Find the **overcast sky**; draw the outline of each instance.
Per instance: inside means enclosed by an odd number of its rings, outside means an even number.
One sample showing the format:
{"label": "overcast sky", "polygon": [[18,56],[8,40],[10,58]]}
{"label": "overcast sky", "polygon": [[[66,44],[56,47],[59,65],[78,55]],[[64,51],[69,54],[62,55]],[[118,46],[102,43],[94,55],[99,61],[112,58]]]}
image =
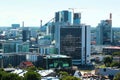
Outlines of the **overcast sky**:
{"label": "overcast sky", "polygon": [[81,12],[82,14],[81,22],[86,24],[89,25],[96,27],[97,25],[100,21],[101,20],[109,19],[109,13],[112,13],[113,27],[120,27],[120,0],[0,0],[0,26],[11,26],[11,24],[16,23],[22,24],[22,20],[23,22],[24,20],[25,26],[38,26],[40,25],[40,21],[41,19],[43,20],[43,24],[53,18],[55,14],[55,12],[64,10],[68,10],[68,8],[77,8],[73,11],[77,12]]}

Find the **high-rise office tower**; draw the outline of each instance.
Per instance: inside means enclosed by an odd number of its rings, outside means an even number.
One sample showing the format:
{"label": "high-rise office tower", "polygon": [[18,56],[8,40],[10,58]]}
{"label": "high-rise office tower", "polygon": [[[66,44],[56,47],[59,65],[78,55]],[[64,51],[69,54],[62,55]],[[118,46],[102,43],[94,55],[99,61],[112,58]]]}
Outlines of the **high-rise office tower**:
{"label": "high-rise office tower", "polygon": [[11,25],[13,30],[14,29],[20,28],[20,24],[13,24]]}
{"label": "high-rise office tower", "polygon": [[75,25],[79,25],[81,22],[81,13],[72,13],[74,14],[73,19],[73,24]]}
{"label": "high-rise office tower", "polygon": [[110,19],[100,21],[102,22],[100,23],[99,23],[96,30],[96,36],[97,34],[96,38],[96,41],[97,45],[110,45],[112,42],[112,15],[110,12]]}
{"label": "high-rise office tower", "polygon": [[63,26],[58,28],[58,36],[56,42],[57,40],[56,45],[57,49],[58,47],[58,53],[60,54],[67,55],[72,57],[72,61],[73,65],[78,65],[76,66],[87,64],[91,63],[90,62],[90,58],[89,60],[90,56],[90,26],[82,25],[72,25],[70,26]]}
{"label": "high-rise office tower", "polygon": [[28,27],[23,27],[22,35],[22,39],[24,43],[25,42],[28,40],[29,40],[30,36],[30,32]]}
{"label": "high-rise office tower", "polygon": [[64,23],[66,23],[71,24],[72,22],[72,17],[71,12],[67,11],[69,10],[63,10],[65,11],[60,11],[55,13],[55,22]]}

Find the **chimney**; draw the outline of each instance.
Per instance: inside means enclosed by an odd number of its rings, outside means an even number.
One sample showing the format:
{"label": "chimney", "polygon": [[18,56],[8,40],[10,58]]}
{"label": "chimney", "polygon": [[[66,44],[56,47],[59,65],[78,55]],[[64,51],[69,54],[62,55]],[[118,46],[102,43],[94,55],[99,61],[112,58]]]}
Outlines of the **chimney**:
{"label": "chimney", "polygon": [[22,27],[24,27],[24,20],[22,23]]}
{"label": "chimney", "polygon": [[40,20],[40,27],[42,27],[42,20]]}
{"label": "chimney", "polygon": [[112,20],[112,13],[110,13],[110,20]]}

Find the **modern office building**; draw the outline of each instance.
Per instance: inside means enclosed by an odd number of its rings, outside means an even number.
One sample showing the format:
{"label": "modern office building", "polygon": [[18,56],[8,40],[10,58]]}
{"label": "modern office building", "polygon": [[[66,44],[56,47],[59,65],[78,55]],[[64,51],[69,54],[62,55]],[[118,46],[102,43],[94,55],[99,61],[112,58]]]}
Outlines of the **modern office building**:
{"label": "modern office building", "polygon": [[23,39],[22,37],[23,41],[24,42],[25,42],[30,39],[30,32],[28,27],[23,27],[22,35]]}
{"label": "modern office building", "polygon": [[18,41],[13,40],[10,40],[6,41],[0,41],[0,50],[1,52],[0,53],[12,53],[25,52],[29,52],[29,45],[26,41],[26,43],[22,43],[24,42],[18,40]]}
{"label": "modern office building", "polygon": [[2,57],[1,61],[1,65],[0,66],[6,68],[4,67],[9,67],[9,65],[14,66],[12,67],[16,67],[21,63],[19,62],[26,61],[26,55],[24,54],[18,54],[10,53],[6,54],[8,53],[4,54],[5,53],[1,54],[0,55]]}
{"label": "modern office building", "polygon": [[11,25],[13,30],[14,29],[20,28],[20,24],[13,24]]}
{"label": "modern office building", "polygon": [[102,22],[100,23],[99,23],[96,30],[96,36],[97,34],[96,38],[96,41],[97,45],[110,45],[112,42],[112,14],[110,14],[110,19],[100,21]]}
{"label": "modern office building", "polygon": [[56,46],[58,49],[58,53],[64,55],[70,56],[72,57],[72,61],[73,65],[78,65],[76,66],[87,64],[91,63],[90,62],[90,58],[89,60],[90,56],[90,26],[84,25],[76,25],[78,26],[74,25],[70,25],[72,26],[65,26],[61,27],[57,26],[59,27],[58,30],[59,28],[58,32],[58,36],[56,40]]}
{"label": "modern office building", "polygon": [[62,11],[60,11],[55,13],[55,22],[63,23],[64,25],[64,23],[71,24],[72,22],[72,15],[70,11],[66,10]]}
{"label": "modern office building", "polygon": [[81,13],[74,13],[73,20],[73,24],[76,25],[80,25],[81,21]]}
{"label": "modern office building", "polygon": [[30,54],[26,54],[26,60],[31,62],[37,67],[42,67],[43,65],[43,56],[39,54],[35,53],[28,53]]}
{"label": "modern office building", "polygon": [[44,57],[43,58],[43,66],[42,67],[46,69],[54,68],[58,68],[62,69],[65,68],[63,69],[67,68],[71,68],[72,66],[72,62],[71,57],[63,55],[57,55],[53,54],[51,55],[47,55]]}
{"label": "modern office building", "polygon": [[114,53],[115,52],[120,52],[120,47],[118,46],[107,46],[109,47],[105,47],[103,48],[103,52],[104,54],[108,54],[109,55]]}

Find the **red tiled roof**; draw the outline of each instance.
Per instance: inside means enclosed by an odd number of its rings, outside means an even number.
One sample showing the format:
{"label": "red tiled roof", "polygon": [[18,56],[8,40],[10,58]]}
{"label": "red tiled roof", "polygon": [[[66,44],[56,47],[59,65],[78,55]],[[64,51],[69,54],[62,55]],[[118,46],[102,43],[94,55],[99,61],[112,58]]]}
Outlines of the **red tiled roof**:
{"label": "red tiled roof", "polygon": [[33,66],[32,62],[26,61],[27,62],[23,62],[23,64],[29,67],[29,66]]}

